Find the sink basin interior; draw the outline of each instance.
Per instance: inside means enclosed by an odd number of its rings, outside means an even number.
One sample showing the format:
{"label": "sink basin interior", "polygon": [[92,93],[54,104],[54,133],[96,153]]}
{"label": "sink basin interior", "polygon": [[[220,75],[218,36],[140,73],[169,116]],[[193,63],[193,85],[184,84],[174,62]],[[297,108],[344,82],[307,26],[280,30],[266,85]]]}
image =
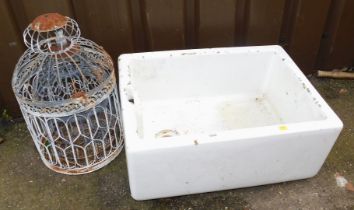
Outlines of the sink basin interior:
{"label": "sink basin interior", "polygon": [[290,67],[292,62],[286,54],[272,50],[237,51],[233,52],[215,50],[213,53],[200,54],[190,53],[161,53],[150,56],[142,54],[131,59],[128,64],[130,79],[127,97],[133,105],[137,123],[137,132],[141,138],[159,138],[168,136],[205,133],[210,135],[221,131],[301,122],[322,120],[326,118],[325,114],[321,110],[321,105],[311,93],[311,89],[303,82],[304,78]]}

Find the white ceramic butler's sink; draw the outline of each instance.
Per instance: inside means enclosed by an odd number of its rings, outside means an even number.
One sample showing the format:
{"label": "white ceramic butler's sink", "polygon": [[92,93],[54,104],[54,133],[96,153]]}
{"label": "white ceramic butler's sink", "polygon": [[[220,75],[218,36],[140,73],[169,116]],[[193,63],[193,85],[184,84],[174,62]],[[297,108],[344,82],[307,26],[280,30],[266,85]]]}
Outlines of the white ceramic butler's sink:
{"label": "white ceramic butler's sink", "polygon": [[284,50],[278,46],[260,46],[256,47],[242,47],[153,52],[121,55],[119,59],[119,69],[120,91],[130,189],[134,199],[142,200],[237,188],[268,184],[311,177],[317,174],[336,140],[343,126],[341,121],[318,93]]}

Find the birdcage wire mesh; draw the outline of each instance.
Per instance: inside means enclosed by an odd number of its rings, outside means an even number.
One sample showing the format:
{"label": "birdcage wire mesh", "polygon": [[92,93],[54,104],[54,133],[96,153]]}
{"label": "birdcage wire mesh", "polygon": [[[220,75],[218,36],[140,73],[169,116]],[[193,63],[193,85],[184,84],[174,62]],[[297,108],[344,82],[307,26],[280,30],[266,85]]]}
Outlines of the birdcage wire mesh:
{"label": "birdcage wire mesh", "polygon": [[31,135],[42,160],[51,169],[64,174],[82,174],[96,170],[107,164],[119,154],[123,146],[123,133],[120,118],[120,109],[113,63],[110,57],[102,47],[87,39],[80,37],[80,31],[76,22],[70,18],[56,14],[47,14],[36,19],[26,28],[23,35],[25,44],[28,48],[19,60],[14,71],[12,82],[12,86]]}

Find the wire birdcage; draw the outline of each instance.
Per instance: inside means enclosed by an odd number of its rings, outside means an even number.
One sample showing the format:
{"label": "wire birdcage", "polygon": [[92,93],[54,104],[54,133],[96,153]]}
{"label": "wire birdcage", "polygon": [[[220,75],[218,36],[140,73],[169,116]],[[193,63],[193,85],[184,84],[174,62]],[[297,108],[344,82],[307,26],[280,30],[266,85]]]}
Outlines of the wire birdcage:
{"label": "wire birdcage", "polygon": [[67,174],[82,174],[91,172],[105,166],[119,154],[123,146],[123,136],[120,118],[120,108],[113,63],[110,57],[102,47],[87,39],[80,37],[80,30],[77,23],[72,19],[56,13],[49,13],[37,17],[25,30],[23,34],[25,44],[28,48],[19,60],[13,75],[12,86],[31,135],[41,158],[47,167],[57,172]]}

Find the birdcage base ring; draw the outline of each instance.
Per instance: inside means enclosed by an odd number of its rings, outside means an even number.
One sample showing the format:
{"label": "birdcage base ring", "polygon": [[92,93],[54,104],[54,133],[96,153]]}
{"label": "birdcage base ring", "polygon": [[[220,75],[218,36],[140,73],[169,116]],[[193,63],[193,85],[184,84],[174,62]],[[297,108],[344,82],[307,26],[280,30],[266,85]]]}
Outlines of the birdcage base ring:
{"label": "birdcage base ring", "polygon": [[62,168],[54,165],[50,163],[44,158],[42,158],[42,160],[46,167],[58,173],[69,175],[78,175],[90,173],[98,170],[102,168],[107,165],[119,155],[122,150],[123,146],[122,144],[118,149],[111,153],[111,154],[101,161],[86,167],[80,168],[76,168],[72,169]]}

